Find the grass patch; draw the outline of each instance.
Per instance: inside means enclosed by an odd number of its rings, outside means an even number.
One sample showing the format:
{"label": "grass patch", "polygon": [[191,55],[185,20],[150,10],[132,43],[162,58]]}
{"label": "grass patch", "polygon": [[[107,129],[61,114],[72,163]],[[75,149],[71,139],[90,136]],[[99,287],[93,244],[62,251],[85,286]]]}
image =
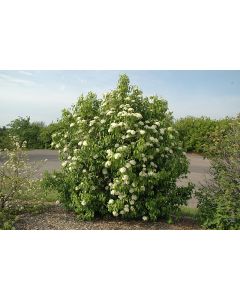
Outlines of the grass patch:
{"label": "grass patch", "polygon": [[199,209],[197,208],[195,208],[187,206],[182,206],[180,212],[180,217],[190,218],[196,220],[198,220],[199,213]]}

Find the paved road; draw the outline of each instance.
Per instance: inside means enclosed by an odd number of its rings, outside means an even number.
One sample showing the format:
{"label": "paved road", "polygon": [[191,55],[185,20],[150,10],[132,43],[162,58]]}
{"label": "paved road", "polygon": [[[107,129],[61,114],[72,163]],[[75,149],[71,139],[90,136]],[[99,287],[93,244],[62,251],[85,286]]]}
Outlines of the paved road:
{"label": "paved road", "polygon": [[[179,184],[183,185],[190,180],[192,182],[198,186],[199,186],[199,184],[204,182],[204,180],[209,178],[209,173],[208,175],[209,167],[209,162],[207,159],[203,159],[200,155],[192,154],[187,154],[188,159],[189,157],[190,163],[190,173],[187,179],[182,180]],[[31,162],[39,162],[43,160],[47,159],[47,162],[43,164],[43,167],[41,167],[40,172],[42,173],[46,170],[50,171],[60,169],[60,163],[58,157],[58,151],[52,150],[31,150],[33,151],[29,151],[29,158]],[[189,206],[194,207],[196,207],[197,203],[197,199],[193,198],[189,201]]]}

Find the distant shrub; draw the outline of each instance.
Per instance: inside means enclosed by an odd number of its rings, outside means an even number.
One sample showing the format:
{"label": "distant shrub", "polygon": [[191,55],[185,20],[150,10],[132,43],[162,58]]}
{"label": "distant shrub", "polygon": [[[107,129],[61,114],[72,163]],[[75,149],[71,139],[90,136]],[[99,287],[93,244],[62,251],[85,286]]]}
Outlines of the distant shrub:
{"label": "distant shrub", "polygon": [[10,122],[7,127],[8,129],[8,133],[12,136],[17,136],[19,140],[20,143],[24,143],[22,142],[25,141],[28,148],[31,149],[40,149],[44,147],[40,138],[41,131],[44,126],[44,122],[31,122],[29,117],[24,118],[20,117]]}
{"label": "distant shrub", "polygon": [[61,121],[63,128],[53,135],[53,141],[52,146],[59,150],[62,163],[62,172],[57,172],[52,176],[48,175],[46,182],[50,185],[55,186],[62,195],[62,202],[69,208],[73,209],[84,219],[92,219],[97,216],[111,215],[126,218],[141,218],[145,220],[155,220],[160,217],[169,218],[190,198],[192,186],[180,187],[176,185],[177,179],[186,175],[188,171],[188,161],[181,147],[177,132],[173,127],[173,119],[171,114],[168,110],[167,102],[155,96],[149,97],[143,97],[142,92],[136,87],[130,85],[128,77],[124,74],[119,80],[117,88],[100,99],[93,93],[89,93],[86,97],[81,96],[75,106],[70,110],[64,110]]}
{"label": "distant shrub", "polygon": [[217,121],[206,117],[199,117],[201,118],[193,117],[186,117],[180,119],[175,122],[175,127],[179,134],[180,139],[183,143],[183,147],[185,151],[189,152],[193,152],[204,153],[206,149],[211,142],[210,136],[215,130],[217,125]]}
{"label": "distant shrub", "polygon": [[10,141],[8,129],[6,127],[2,127],[1,129],[0,127],[0,150],[2,150],[8,148],[9,148],[9,147],[11,143]]}
{"label": "distant shrub", "polygon": [[51,147],[52,140],[52,136],[53,134],[58,132],[61,128],[61,122],[56,122],[58,123],[52,123],[47,126],[42,127],[41,129],[39,138],[42,146],[42,148],[46,149],[50,149]]}
{"label": "distant shrub", "polygon": [[228,130],[234,118],[226,118],[217,120],[206,117],[185,117],[175,121],[175,127],[179,134],[180,139],[183,143],[183,147],[185,151],[190,152],[194,152],[206,154],[210,152],[215,146],[215,142],[220,136],[224,137]]}
{"label": "distant shrub", "polygon": [[211,147],[208,153],[212,159],[211,172],[212,178],[206,186],[202,186],[197,193],[197,195],[199,202],[199,212],[202,223],[205,228],[228,229],[240,229],[240,118],[238,117],[230,122],[223,132],[222,128],[214,133],[215,138],[214,143]]}

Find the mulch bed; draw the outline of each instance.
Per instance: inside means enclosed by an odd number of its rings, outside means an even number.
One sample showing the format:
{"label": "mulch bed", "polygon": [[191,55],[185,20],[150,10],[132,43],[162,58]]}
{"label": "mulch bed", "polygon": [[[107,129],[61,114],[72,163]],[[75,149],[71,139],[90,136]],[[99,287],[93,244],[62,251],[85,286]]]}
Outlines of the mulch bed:
{"label": "mulch bed", "polygon": [[20,230],[195,230],[201,228],[190,219],[184,219],[180,220],[175,224],[169,224],[163,221],[153,222],[136,221],[116,220],[117,219],[105,220],[101,219],[92,221],[82,221],[78,220],[76,215],[72,212],[67,211],[59,205],[51,205],[43,212],[39,214],[35,215],[27,213],[20,215],[18,220],[15,225],[15,229]]}

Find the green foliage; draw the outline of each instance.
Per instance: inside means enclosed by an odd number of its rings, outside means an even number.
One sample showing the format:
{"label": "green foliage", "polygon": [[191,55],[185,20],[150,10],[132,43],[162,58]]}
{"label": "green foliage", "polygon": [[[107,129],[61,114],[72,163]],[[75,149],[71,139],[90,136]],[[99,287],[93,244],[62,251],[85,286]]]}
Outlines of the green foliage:
{"label": "green foliage", "polygon": [[202,186],[197,193],[197,195],[199,202],[199,208],[200,216],[203,226],[207,228],[226,229],[240,229],[240,118],[238,117],[229,124],[225,131],[220,130],[217,135],[215,131],[215,143],[213,147],[212,146],[210,152],[212,159],[212,163],[211,170],[212,180],[210,180],[206,186]]}
{"label": "green foliage", "polygon": [[57,123],[52,123],[47,126],[45,126],[41,128],[40,137],[39,136],[41,143],[41,147],[45,149],[47,149],[51,148],[52,139],[52,135],[57,132],[61,129],[61,123],[59,122]]}
{"label": "green foliage", "polygon": [[19,201],[22,199],[26,199],[27,195],[31,192],[37,192],[36,180],[34,178],[37,171],[40,166],[29,162],[27,157],[26,148],[26,142],[21,143],[18,138],[12,136],[12,141],[11,150],[6,149],[0,153],[1,159],[3,162],[0,166],[0,209],[4,209],[4,208],[18,205]]}
{"label": "green foliage", "polygon": [[180,139],[183,143],[184,150],[188,152],[195,152],[204,153],[206,150],[206,148],[211,141],[210,136],[215,130],[217,125],[217,121],[209,118],[205,117],[198,118],[189,116],[189,117],[179,119],[175,123],[176,130],[179,132]]}
{"label": "green foliage", "polygon": [[58,131],[61,127],[61,122],[52,123],[47,126],[42,122],[31,122],[29,117],[24,118],[20,117],[10,122],[7,127],[0,128],[0,149],[10,148],[11,144],[9,136],[17,136],[20,142],[27,141],[27,149],[47,149],[51,148],[52,138],[52,134]]}
{"label": "green foliage", "polygon": [[1,129],[0,127],[0,150],[2,149],[9,148],[10,144],[9,132],[8,131],[6,127],[2,127]]}
{"label": "green foliage", "polygon": [[207,117],[193,117],[189,116],[175,121],[175,127],[179,134],[180,139],[183,143],[183,147],[185,151],[190,152],[204,153],[205,154],[209,153],[210,149],[215,147],[215,139],[220,138],[220,134],[223,138],[227,134],[228,130],[231,126],[231,122],[233,121],[233,118],[226,118],[217,120],[211,119]]}
{"label": "green foliage", "polygon": [[61,122],[62,128],[54,134],[52,146],[59,150],[63,168],[61,172],[56,172],[52,175],[46,175],[45,183],[51,186],[55,186],[58,190],[66,207],[73,209],[84,219],[90,220],[97,216],[111,215],[129,219],[139,218],[155,220],[161,217],[168,218],[179,210],[180,205],[184,205],[191,194],[192,186],[180,187],[176,185],[177,179],[186,175],[188,171],[188,161],[181,147],[177,131],[173,127],[173,118],[168,109],[167,102],[155,96],[144,97],[138,88],[130,85],[128,77],[124,74],[120,78],[116,89],[104,95],[103,99],[98,99],[94,93],[89,93],[86,97],[81,96],[72,109],[63,111]]}
{"label": "green foliage", "polygon": [[16,216],[15,215],[10,213],[9,210],[7,210],[3,209],[5,210],[0,210],[0,230],[10,230],[14,229],[14,224],[16,220]]}
{"label": "green foliage", "polygon": [[30,117],[26,117],[26,118],[19,117],[11,122],[8,126],[9,132],[10,135],[18,137],[21,144],[24,141],[26,141],[28,148],[33,149],[35,149],[42,148],[42,144],[40,138],[41,129],[45,126],[42,122],[30,122]]}

